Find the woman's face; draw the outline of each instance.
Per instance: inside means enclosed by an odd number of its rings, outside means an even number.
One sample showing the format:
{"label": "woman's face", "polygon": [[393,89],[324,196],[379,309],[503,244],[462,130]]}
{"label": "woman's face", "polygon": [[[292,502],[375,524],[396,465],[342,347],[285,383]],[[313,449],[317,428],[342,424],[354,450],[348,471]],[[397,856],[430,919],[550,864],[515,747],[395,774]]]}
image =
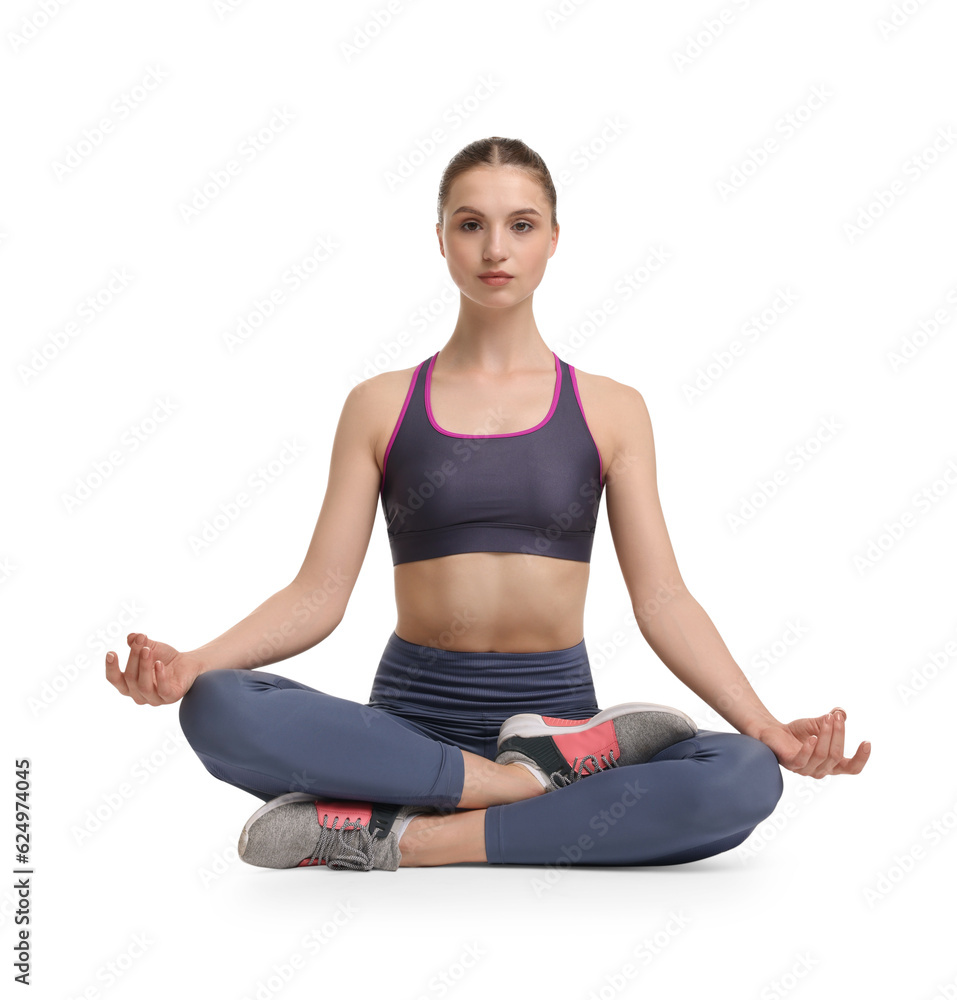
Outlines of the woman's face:
{"label": "woman's face", "polygon": [[[511,306],[532,294],[542,279],[547,261],[555,251],[560,227],[549,226],[551,211],[540,185],[525,170],[509,167],[476,167],[458,176],[452,183],[444,214],[444,225],[436,225],[441,252],[446,259],[451,277],[463,294],[478,303],[495,308]],[[503,271],[513,277],[501,284],[490,284],[479,277],[490,271]]]}

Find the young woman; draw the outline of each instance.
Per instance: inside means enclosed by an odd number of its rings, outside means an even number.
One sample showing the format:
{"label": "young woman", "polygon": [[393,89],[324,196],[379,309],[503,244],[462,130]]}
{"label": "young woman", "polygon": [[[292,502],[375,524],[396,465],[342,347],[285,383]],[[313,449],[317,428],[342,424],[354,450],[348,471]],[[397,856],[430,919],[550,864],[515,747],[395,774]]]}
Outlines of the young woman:
{"label": "young woman", "polygon": [[[106,679],[138,704],[180,704],[179,718],[190,743],[210,773],[265,800],[240,833],[239,852],[246,862],[271,867],[326,866],[366,870],[470,862],[509,864],[656,865],[694,861],[736,847],[773,811],[783,788],[780,766],[811,777],[862,771],[870,744],[844,758],[844,710],[782,724],[760,701],[681,577],[660,508],[651,424],[641,393],[611,378],[578,371],[549,350],[536,325],[531,299],[557,246],[556,192],[543,160],[520,140],[492,137],[466,145],[448,164],[439,189],[437,242],[461,295],[458,322],[444,347],[412,368],[379,374],[349,392],[336,430],[327,489],[309,549],[295,579],[222,636],[188,653],[133,633],[125,672],[112,651],[106,657]],[[615,548],[641,633],[669,669],[738,731],[698,730],[684,713],[666,706],[632,703],[598,711],[583,635],[583,614],[593,536],[603,493]],[[324,640],[340,623],[363,560],[381,501],[391,548],[398,615],[364,706],[261,669]]]}

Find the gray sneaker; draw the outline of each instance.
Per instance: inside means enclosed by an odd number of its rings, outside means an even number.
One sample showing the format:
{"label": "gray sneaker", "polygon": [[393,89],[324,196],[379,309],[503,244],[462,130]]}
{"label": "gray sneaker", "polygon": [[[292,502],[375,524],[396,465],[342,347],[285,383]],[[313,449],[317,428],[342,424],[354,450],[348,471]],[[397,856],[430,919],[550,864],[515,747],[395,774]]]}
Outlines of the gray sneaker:
{"label": "gray sneaker", "polygon": [[568,720],[532,714],[513,715],[502,724],[497,743],[499,752],[494,762],[502,764],[518,761],[535,768],[546,783],[546,791],[558,789],[599,771],[615,767],[646,762],[668,746],[691,737],[698,731],[692,719],[678,709],[651,703],[624,703],[605,710],[586,720]]}
{"label": "gray sneaker", "polygon": [[238,854],[244,862],[261,867],[284,868],[324,865],[333,870],[367,871],[372,869],[397,870],[401,859],[397,837],[391,832],[396,820],[414,812],[424,811],[422,806],[417,807],[319,799],[311,793],[291,792],[277,797],[264,804],[246,822],[238,841]]}

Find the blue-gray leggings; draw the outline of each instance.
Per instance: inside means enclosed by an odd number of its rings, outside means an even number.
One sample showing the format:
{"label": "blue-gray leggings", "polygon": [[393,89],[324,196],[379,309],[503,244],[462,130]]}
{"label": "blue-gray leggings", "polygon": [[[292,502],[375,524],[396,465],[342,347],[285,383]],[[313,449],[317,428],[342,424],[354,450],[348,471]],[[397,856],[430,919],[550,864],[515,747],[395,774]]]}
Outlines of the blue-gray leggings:
{"label": "blue-gray leggings", "polygon": [[[526,712],[568,719],[587,719],[598,712],[584,640],[566,649],[535,653],[461,652],[410,643],[392,633],[386,645],[367,705],[345,700],[263,669],[219,669],[199,675],[181,702],[178,716],[188,741],[211,774],[264,800],[292,791],[306,791],[323,798],[424,805],[453,812],[462,795],[465,761],[458,747],[494,760],[499,726],[510,715]],[[773,811],[784,785],[774,752],[758,740],[738,733],[701,730],[693,737],[670,746],[646,763],[605,770],[543,796],[487,808],[485,822],[486,853],[489,863],[537,865],[665,865],[695,861],[736,847]]]}

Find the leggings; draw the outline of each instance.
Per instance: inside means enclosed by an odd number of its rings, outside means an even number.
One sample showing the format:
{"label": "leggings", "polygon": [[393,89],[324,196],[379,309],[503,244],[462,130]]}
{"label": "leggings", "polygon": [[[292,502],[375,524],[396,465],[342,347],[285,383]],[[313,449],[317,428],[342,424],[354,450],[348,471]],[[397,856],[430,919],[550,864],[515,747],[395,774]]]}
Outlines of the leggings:
{"label": "leggings", "polygon": [[[207,770],[215,777],[266,800],[291,791],[306,791],[320,798],[417,805],[451,813],[457,807],[464,785],[464,749],[494,760],[499,726],[510,715],[526,712],[567,719],[587,719],[599,712],[584,640],[567,649],[528,653],[454,651],[407,642],[393,632],[386,644],[367,704],[346,700],[262,669],[224,668],[200,674],[182,700],[178,716],[185,735]],[[485,809],[485,848],[489,864],[638,866],[679,864],[702,859],[737,847],[773,810],[784,788],[776,755],[762,742],[740,733],[700,730],[693,736],[670,746],[645,763],[605,769],[545,795]]]}

